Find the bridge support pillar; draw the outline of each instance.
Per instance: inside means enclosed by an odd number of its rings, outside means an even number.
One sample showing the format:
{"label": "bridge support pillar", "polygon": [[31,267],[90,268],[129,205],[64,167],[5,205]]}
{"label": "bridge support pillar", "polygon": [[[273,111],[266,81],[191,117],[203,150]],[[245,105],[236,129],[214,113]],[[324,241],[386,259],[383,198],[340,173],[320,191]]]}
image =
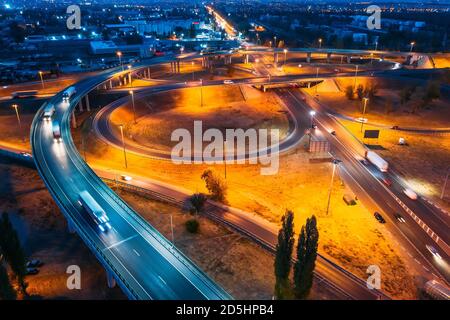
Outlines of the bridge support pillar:
{"label": "bridge support pillar", "polygon": [[249,56],[250,55],[246,54],[244,56],[244,63],[247,64],[249,63]]}
{"label": "bridge support pillar", "polygon": [[77,128],[77,124],[75,114],[76,113],[72,112],[71,122],[72,124],[72,128]]}
{"label": "bridge support pillar", "polygon": [[311,63],[311,54],[312,56],[311,52],[307,52],[306,61],[307,63]]}
{"label": "bridge support pillar", "polygon": [[82,112],[84,111],[83,106],[83,100],[82,97],[79,101],[79,111]]}
{"label": "bridge support pillar", "polygon": [[76,233],[75,227],[74,227],[73,223],[68,220],[67,221],[67,225],[69,233],[73,234]]}
{"label": "bridge support pillar", "polygon": [[276,52],[274,52],[274,64],[277,65],[279,60],[278,57],[278,53]]}
{"label": "bridge support pillar", "polygon": [[151,71],[150,66],[147,70],[147,78],[150,79],[151,79]]}
{"label": "bridge support pillar", "polygon": [[178,60],[176,61],[177,69],[177,73],[181,73],[180,68],[180,60]]}
{"label": "bridge support pillar", "polygon": [[347,63],[350,64],[351,62],[351,56],[349,55],[347,55],[346,59],[347,57]]}
{"label": "bridge support pillar", "polygon": [[109,89],[112,89],[113,87],[112,80],[109,80]]}
{"label": "bridge support pillar", "polygon": [[109,288],[114,288],[116,285],[116,281],[111,272],[107,271],[106,272],[107,280],[107,284]]}
{"label": "bridge support pillar", "polygon": [[132,73],[130,73],[132,72],[128,73],[128,83],[131,87],[132,83]]}
{"label": "bridge support pillar", "polygon": [[327,63],[331,63],[331,53],[327,53]]}
{"label": "bridge support pillar", "polygon": [[89,95],[87,94],[85,98],[86,100],[86,108],[89,113],[90,110],[90,106]]}

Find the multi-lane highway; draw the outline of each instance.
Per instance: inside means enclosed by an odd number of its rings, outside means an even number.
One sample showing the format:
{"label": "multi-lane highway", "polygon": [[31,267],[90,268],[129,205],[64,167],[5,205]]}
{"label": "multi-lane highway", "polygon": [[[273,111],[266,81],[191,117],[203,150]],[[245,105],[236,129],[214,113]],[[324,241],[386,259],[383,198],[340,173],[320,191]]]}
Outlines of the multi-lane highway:
{"label": "multi-lane highway", "polygon": [[[306,114],[310,111],[311,105],[316,111],[315,120],[318,126],[317,134],[325,136],[332,146],[332,152],[335,157],[343,161],[340,167],[340,173],[358,197],[367,207],[380,212],[387,218],[391,229],[397,234],[403,235],[406,240],[405,248],[418,259],[431,278],[442,278],[449,282],[450,270],[446,261],[450,261],[448,248],[449,238],[448,234],[450,217],[435,208],[423,199],[411,200],[402,192],[406,186],[404,181],[391,170],[387,173],[381,173],[373,166],[369,164],[365,165],[360,161],[364,156],[365,147],[361,144],[338,122],[311,96],[304,95],[297,90],[290,90],[280,94],[285,103],[301,110]],[[427,245],[433,246],[439,253],[442,259],[438,258],[427,249]],[[390,188],[381,182],[386,176],[393,182]],[[406,222],[402,222],[397,219],[398,215],[402,216]],[[329,133],[334,130],[334,134]]]}
{"label": "multi-lane highway", "polygon": [[[62,142],[56,142],[53,137],[51,122],[42,120],[43,108],[36,114],[31,130],[31,141],[33,154],[36,166],[47,187],[67,219],[70,228],[76,231],[94,253],[107,271],[111,283],[113,277],[130,299],[228,299],[232,297],[215,283],[156,230],[136,213],[109,188],[102,181],[81,158],[72,141],[70,130],[70,116],[79,99],[97,86],[115,75],[120,74],[120,70],[115,69],[104,72],[75,84],[76,92],[69,103],[62,103],[62,92],[56,95],[46,103],[52,103],[56,110],[52,120],[60,123]],[[104,233],[100,231],[79,202],[79,192],[87,190],[108,215],[112,229]],[[155,63],[161,63],[171,58],[162,58],[151,61]]]}
{"label": "multi-lane highway", "polygon": [[[32,126],[31,139],[36,165],[50,191],[71,225],[79,234],[131,299],[225,299],[231,297],[214,283],[152,227],[142,219],[98,178],[80,157],[72,142],[69,125],[70,116],[78,100],[94,88],[121,72],[117,69],[107,71],[75,84],[77,91],[70,104],[63,104],[61,92],[48,102],[54,103],[56,110],[54,121],[60,121],[63,140],[62,144],[54,142],[50,124],[41,120],[42,111],[37,114]],[[378,181],[379,173],[373,168],[364,166],[358,160],[361,156],[361,146],[351,140],[348,133],[311,98],[306,101],[318,111],[317,121],[326,136],[332,142],[334,155],[342,160],[341,173],[347,175],[352,187],[363,202],[376,204],[389,219],[392,225],[397,224],[394,215],[405,210],[405,203],[411,212],[415,212],[439,237],[444,243],[448,243],[447,220],[435,212],[431,206],[422,201],[411,203],[399,190],[403,184],[399,177],[393,176],[394,185],[390,191]],[[438,273],[448,280],[448,266],[432,257],[425,246],[430,243],[430,237],[408,212],[405,214],[406,224],[396,226],[396,230],[404,235],[412,249],[417,249],[423,264],[428,266],[430,274]],[[375,292],[371,292],[337,267],[320,258],[317,273],[347,293],[353,298],[368,299],[380,296]],[[88,190],[110,216],[113,229],[107,234],[99,232],[78,202],[79,191]],[[294,118],[305,119],[303,115],[310,111],[309,107],[294,90],[282,95]],[[237,228],[256,237],[264,238],[267,244],[273,245],[274,233],[266,230],[252,230],[247,221],[237,221]],[[280,144],[286,143],[280,150],[288,149],[296,144],[303,133],[296,122],[293,135]],[[285,82],[295,80],[311,81],[312,75],[279,77],[270,81]],[[164,84],[148,90],[152,92],[192,86],[185,84]],[[242,79],[235,82],[252,84],[267,83],[267,78],[263,77],[248,79]],[[153,64],[171,61],[170,57],[152,60]],[[448,261],[448,253],[437,245],[440,254]],[[222,81],[211,82],[204,85],[222,85]],[[107,123],[103,123],[102,133],[108,132]],[[326,132],[331,128],[337,132],[335,136]],[[318,80],[335,75],[322,74]],[[421,215],[429,211],[433,213],[425,218]],[[137,147],[136,153],[145,153]],[[137,70],[141,66],[136,66],[131,70]]]}

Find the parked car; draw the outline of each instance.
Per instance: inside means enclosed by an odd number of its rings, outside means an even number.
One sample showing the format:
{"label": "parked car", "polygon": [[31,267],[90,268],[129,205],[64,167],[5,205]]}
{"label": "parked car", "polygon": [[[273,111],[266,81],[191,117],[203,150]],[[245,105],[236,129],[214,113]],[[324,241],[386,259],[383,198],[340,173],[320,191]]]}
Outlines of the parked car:
{"label": "parked car", "polygon": [[26,274],[29,275],[35,275],[39,273],[39,269],[35,268],[26,268]]}
{"label": "parked car", "polygon": [[41,260],[37,259],[33,259],[28,261],[27,260],[26,267],[29,268],[34,268],[41,267],[43,264]]}
{"label": "parked car", "polygon": [[378,222],[382,224],[386,223],[385,219],[384,219],[380,213],[376,212],[375,211],[374,216],[377,220]]}
{"label": "parked car", "polygon": [[232,84],[235,83],[231,80],[224,80],[223,83],[226,84]]}

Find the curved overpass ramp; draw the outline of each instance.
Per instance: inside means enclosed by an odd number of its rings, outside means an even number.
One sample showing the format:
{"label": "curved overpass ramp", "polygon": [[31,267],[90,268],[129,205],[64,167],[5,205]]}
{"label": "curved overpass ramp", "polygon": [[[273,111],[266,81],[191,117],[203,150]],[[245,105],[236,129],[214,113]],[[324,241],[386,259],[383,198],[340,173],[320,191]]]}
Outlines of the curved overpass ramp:
{"label": "curved overpass ramp", "polygon": [[[107,186],[102,181],[81,158],[73,142],[70,131],[70,118],[73,110],[80,99],[94,88],[122,72],[116,69],[104,72],[75,84],[77,92],[71,99],[70,104],[62,102],[62,92],[56,95],[47,103],[53,103],[56,110],[52,120],[60,123],[62,142],[54,142],[51,121],[42,121],[43,107],[37,112],[32,125],[30,141],[36,166],[48,189],[68,221],[69,229],[76,231],[100,261],[107,271],[109,283],[117,282],[130,299],[216,299],[231,299],[231,296],[209,278],[154,228],[144,220]],[[80,204],[78,200],[79,193],[84,190],[88,191],[109,216],[112,229],[105,233],[101,232]],[[153,59],[152,64],[166,62],[169,58]],[[130,70],[137,70],[138,66]]]}

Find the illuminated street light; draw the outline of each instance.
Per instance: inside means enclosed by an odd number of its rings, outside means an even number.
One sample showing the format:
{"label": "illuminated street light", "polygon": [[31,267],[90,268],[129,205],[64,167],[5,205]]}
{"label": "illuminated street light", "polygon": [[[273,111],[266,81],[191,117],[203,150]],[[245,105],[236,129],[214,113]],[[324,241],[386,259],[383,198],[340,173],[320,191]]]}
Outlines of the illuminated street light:
{"label": "illuminated street light", "polygon": [[376,41],[375,44],[375,51],[377,51],[378,47],[378,41]]}
{"label": "illuminated street light", "polygon": [[42,86],[43,90],[45,87],[43,79],[43,72],[41,71],[38,72],[39,74]]}
{"label": "illuminated street light", "polygon": [[127,162],[126,151],[124,137],[123,129],[123,125],[121,123],[119,126],[121,133],[122,144],[123,146],[124,160],[125,168],[127,168]]}
{"label": "illuminated street light", "polygon": [[135,105],[134,92],[135,91],[131,90],[129,92],[131,96],[132,103],[133,113],[134,124],[138,123],[136,122],[136,118]]}
{"label": "illuminated street light", "polygon": [[194,61],[191,62],[192,68],[192,81],[196,80],[194,78],[194,71],[195,73],[194,66]]}
{"label": "illuminated street light", "polygon": [[342,161],[337,159],[333,159],[332,164],[333,162],[333,167],[332,176],[329,189],[327,205],[326,214],[327,216],[329,212],[329,209],[330,205],[332,188],[334,180],[335,172],[336,168]]}
{"label": "illuminated street light", "polygon": [[412,52],[415,45],[415,43],[413,40],[410,44],[410,52]]}
{"label": "illuminated street light", "polygon": [[319,50],[321,48],[322,44],[322,38],[320,38],[318,39],[319,45]]}
{"label": "illuminated street light", "polygon": [[283,50],[284,54],[284,64],[286,64],[286,58],[288,50],[286,49]]}
{"label": "illuminated street light", "polygon": [[364,101],[363,110],[362,116],[361,127],[360,131],[363,132],[363,127],[365,120],[364,122],[364,117],[366,110],[367,104],[369,100],[369,98],[365,97],[364,96],[363,101]]}
{"label": "illuminated street light", "polygon": [[117,51],[117,53],[116,53],[119,59],[119,64],[121,65],[122,71],[124,70],[121,57],[122,57],[122,53],[121,51]]}
{"label": "illuminated street light", "polygon": [[274,48],[278,47],[277,46],[277,42],[276,41],[277,37],[275,36],[273,37],[274,41]]}

